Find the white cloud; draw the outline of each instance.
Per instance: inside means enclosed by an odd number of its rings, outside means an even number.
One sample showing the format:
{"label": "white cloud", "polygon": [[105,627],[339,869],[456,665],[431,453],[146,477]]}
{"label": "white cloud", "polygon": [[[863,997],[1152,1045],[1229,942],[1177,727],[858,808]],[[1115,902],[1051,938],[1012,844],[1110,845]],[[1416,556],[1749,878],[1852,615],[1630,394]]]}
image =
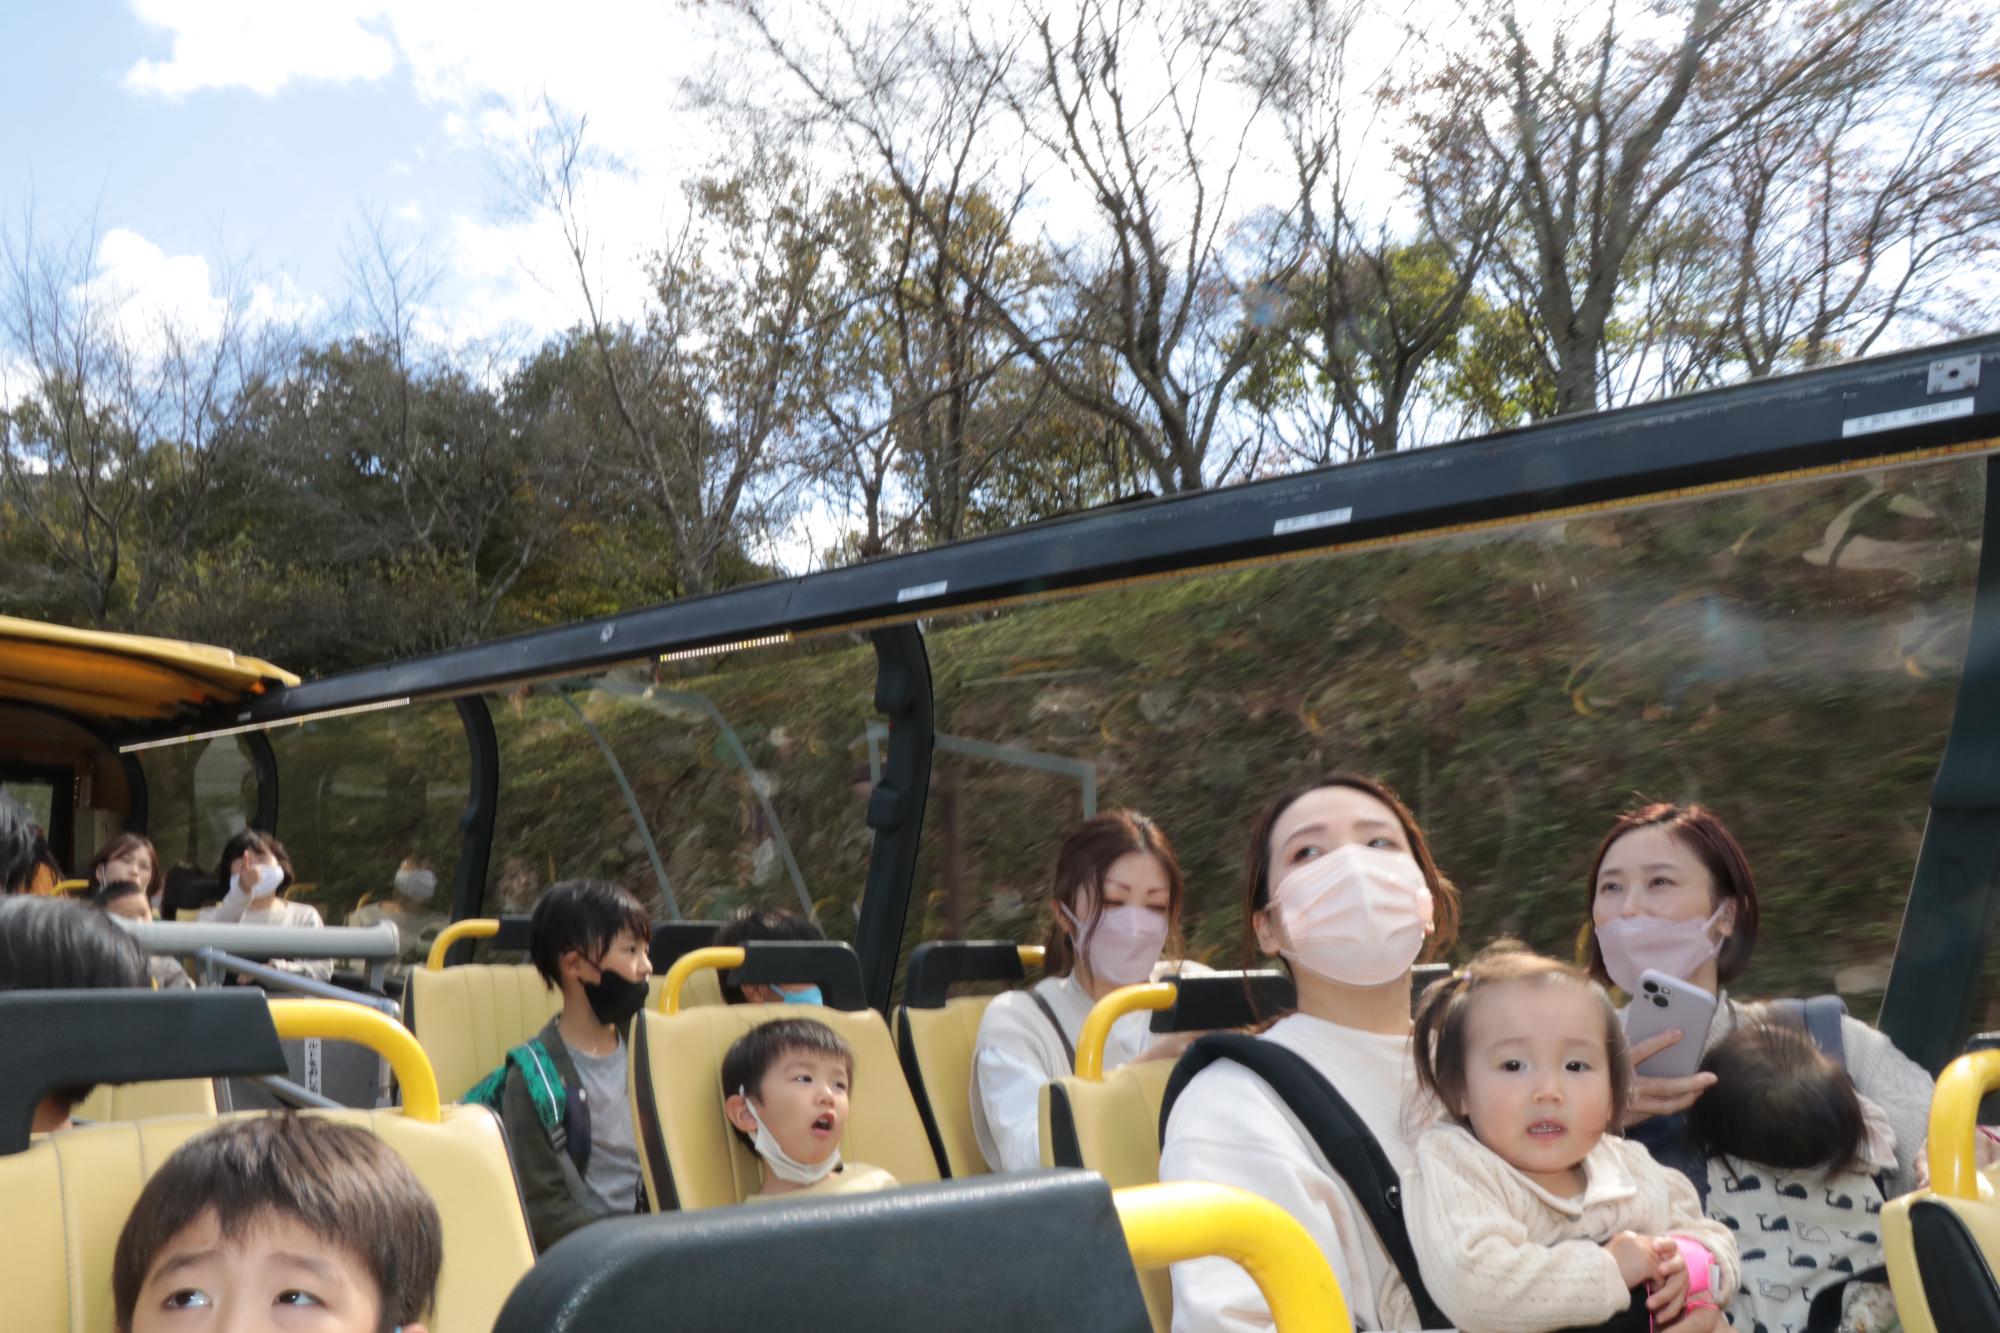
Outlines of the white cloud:
{"label": "white cloud", "polygon": [[424,216],[424,211],[420,201],[412,199],[399,206],[393,210],[393,215],[404,222],[412,224],[421,224]]}
{"label": "white cloud", "polygon": [[164,59],[140,59],[125,73],[125,86],[133,91],[175,97],[202,90],[240,87],[268,97],[292,81],[369,81],[385,77],[395,66],[395,47],[378,28],[385,6],[373,0],[131,0],[134,13],[143,22],[172,34],[170,54]]}
{"label": "white cloud", "polygon": [[282,276],[250,282],[233,291],[218,290],[217,279],[206,259],[198,254],[172,255],[134,230],[115,228],[106,232],[100,241],[91,282],[91,297],[114,309],[123,336],[141,350],[157,347],[163,330],[172,327],[199,338],[212,338],[220,332],[234,300],[244,323],[252,327],[304,323],[319,319],[327,308],[323,299]]}

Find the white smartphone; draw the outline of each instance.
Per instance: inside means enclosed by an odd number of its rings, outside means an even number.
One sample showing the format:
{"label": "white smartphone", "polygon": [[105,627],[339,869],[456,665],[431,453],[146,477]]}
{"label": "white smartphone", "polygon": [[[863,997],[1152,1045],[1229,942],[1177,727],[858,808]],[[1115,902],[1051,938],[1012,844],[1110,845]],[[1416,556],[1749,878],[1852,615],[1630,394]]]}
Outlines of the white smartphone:
{"label": "white smartphone", "polygon": [[1716,996],[1690,983],[1650,969],[1642,973],[1640,994],[1635,995],[1624,1019],[1628,1045],[1635,1045],[1663,1032],[1678,1029],[1684,1034],[1681,1039],[1635,1067],[1635,1073],[1646,1077],[1683,1078],[1698,1072],[1706,1038],[1718,1003]]}

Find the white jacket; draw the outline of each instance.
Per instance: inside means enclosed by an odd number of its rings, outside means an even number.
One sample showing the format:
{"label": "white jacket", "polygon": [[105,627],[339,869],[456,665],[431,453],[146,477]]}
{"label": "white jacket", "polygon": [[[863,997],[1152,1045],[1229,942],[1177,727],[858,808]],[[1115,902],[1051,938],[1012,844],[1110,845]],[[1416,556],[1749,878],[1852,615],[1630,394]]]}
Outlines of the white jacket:
{"label": "white jacket", "polygon": [[[970,1084],[972,1122],[982,1154],[993,1171],[1034,1170],[1041,1165],[1039,1138],[1039,1098],[1042,1085],[1072,1072],[1070,1060],[1053,1024],[1025,990],[999,994],[986,1009],[977,1035]],[[1042,980],[1030,989],[1049,1004],[1073,1048],[1094,1002],[1075,976]],[[1128,1014],[1113,1025],[1105,1050],[1104,1068],[1108,1071],[1127,1062],[1151,1045],[1150,1011]]]}
{"label": "white jacket", "polygon": [[[1417,1329],[1414,1304],[1363,1213],[1296,1117],[1259,1076],[1232,1062],[1218,1061],[1198,1074],[1176,1102],[1167,1126],[1160,1162],[1160,1179],[1208,1181],[1235,1186],[1273,1201],[1298,1220],[1324,1253],[1360,1329]],[[1295,1013],[1271,1027],[1262,1037],[1301,1055],[1335,1087],[1373,1133],[1392,1167],[1400,1173],[1410,1166],[1417,1125],[1405,1120],[1405,1097],[1415,1078],[1408,1037],[1368,1033]],[[1249,1273],[1230,1260],[1210,1257],[1173,1266],[1174,1333],[1272,1329],[1270,1312]]]}
{"label": "white jacket", "polygon": [[[200,919],[206,921],[311,929],[322,928],[324,923],[319,911],[309,904],[289,901],[275,895],[263,900],[257,900],[233,887],[221,901],[210,908],[201,909]],[[325,982],[331,978],[334,964],[332,959],[271,959],[269,966]]]}

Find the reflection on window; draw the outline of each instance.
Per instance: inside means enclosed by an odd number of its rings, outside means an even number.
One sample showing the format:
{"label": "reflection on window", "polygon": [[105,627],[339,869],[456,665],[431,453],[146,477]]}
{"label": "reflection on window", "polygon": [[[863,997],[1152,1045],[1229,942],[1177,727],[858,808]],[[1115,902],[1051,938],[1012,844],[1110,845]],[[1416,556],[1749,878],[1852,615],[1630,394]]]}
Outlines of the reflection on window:
{"label": "reflection on window", "polygon": [[851,940],[872,841],[865,823],[874,656],[866,644],[842,642],[742,654],[680,667],[635,666],[576,681],[534,686],[489,699],[501,748],[502,789],[489,908],[526,912],[548,884],[565,877],[606,877],[637,892],[657,919],[715,920],[748,905],[812,914],[831,938]]}
{"label": "reflection on window", "polygon": [[224,843],[247,826],[256,807],[257,785],[256,771],[240,738],[227,737],[145,750],[139,753],[148,790],[148,831],[166,868],[185,867],[213,876]]}
{"label": "reflection on window", "polygon": [[[1414,805],[1466,903],[1461,956],[1502,932],[1568,957],[1585,909],[1583,874],[1613,817],[1638,797],[1709,803],[1749,849],[1764,901],[1764,931],[1743,989],[1753,993],[1842,992],[1855,1013],[1872,1016],[1886,978],[1964,651],[1982,513],[1982,465],[1962,462],[1809,483],[1108,591],[1038,606],[934,622],[926,630],[941,732],[1087,763],[1097,774],[1099,807],[1135,806],[1163,825],[1179,849],[1188,887],[1185,929],[1193,957],[1228,966],[1240,957],[1243,845],[1257,809],[1277,791],[1320,774],[1350,769],[1383,776]],[[940,752],[925,825],[912,937],[1040,938],[1057,846],[1081,813],[1075,782]]]}

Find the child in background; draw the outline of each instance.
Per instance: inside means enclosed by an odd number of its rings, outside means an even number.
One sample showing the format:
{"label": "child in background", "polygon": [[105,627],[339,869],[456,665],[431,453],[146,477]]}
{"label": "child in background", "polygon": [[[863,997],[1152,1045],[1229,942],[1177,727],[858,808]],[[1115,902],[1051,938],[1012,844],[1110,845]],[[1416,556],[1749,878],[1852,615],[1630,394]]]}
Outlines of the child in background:
{"label": "child in background", "polygon": [[644,1210],[640,1162],[627,1092],[625,1029],[649,998],[651,920],[643,906],[626,890],[602,881],[576,880],[553,884],[534,907],[529,926],[529,954],[545,985],[562,993],[562,1009],[533,1039],[510,1050],[503,1065],[466,1094],[465,1101],[494,1108],[502,1118],[537,1249],[543,1251],[568,1234],[599,1218]]}
{"label": "child in background", "polygon": [[[1710,1214],[1738,1234],[1743,1279],[1726,1305],[1731,1322],[1739,1328],[1837,1328],[1844,1333],[1871,1333],[1896,1327],[1894,1304],[1883,1273],[1860,1277],[1884,1263],[1879,1216],[1884,1196],[1877,1177],[1897,1169],[1896,1141],[1886,1113],[1860,1097],[1847,1073],[1798,1028],[1761,1021],[1741,1025],[1707,1050],[1701,1067],[1718,1079],[1689,1109],[1689,1133],[1708,1158]],[[1813,1307],[1824,1291],[1823,1320],[1808,1323]]]}
{"label": "child in background", "polygon": [[[819,926],[809,918],[796,912],[747,907],[736,910],[718,929],[712,941],[713,947],[732,946],[757,941],[823,942],[826,938]],[[821,987],[807,983],[783,986],[755,984],[739,987],[724,983],[721,987],[725,1001],[730,1004],[755,1003],[823,1003]]]}
{"label": "child in background", "polygon": [[112,1270],[117,1333],[166,1333],[180,1329],[310,1328],[328,1333],[425,1333],[422,1323],[434,1303],[442,1256],[442,1229],[436,1206],[403,1159],[376,1137],[356,1127],[284,1113],[225,1123],[183,1144],[147,1183],[118,1238]]}
{"label": "child in background", "polygon": [[1536,1333],[1604,1323],[1635,1306],[1633,1288],[1648,1287],[1645,1307],[1659,1328],[1712,1329],[1720,1326],[1719,1298],[1738,1287],[1738,1256],[1730,1231],[1703,1216],[1694,1189],[1683,1176],[1658,1166],[1644,1149],[1606,1132],[1617,1122],[1630,1077],[1622,1030],[1607,995],[1579,970],[1505,942],[1485,950],[1459,975],[1432,987],[1423,999],[1412,1036],[1419,1085],[1443,1115],[1419,1140],[1402,1190],[1410,1234],[1428,1292],[1463,1333]]}
{"label": "child in background", "polygon": [[[114,917],[138,924],[151,924],[154,916],[146,890],[141,884],[123,879],[101,884],[91,895],[91,902]],[[174,958],[150,954],[147,960],[148,977],[155,988],[161,990],[194,989],[194,982],[182,965]]]}
{"label": "child in background", "polygon": [[853,1070],[853,1050],[832,1028],[816,1020],[786,1019],[763,1023],[737,1040],[726,1054],[721,1069],[727,1118],[740,1139],[760,1157],[764,1183],[752,1201],[786,1196],[855,1193],[896,1187],[895,1177],[878,1168],[842,1162],[840,1150],[847,1121]]}

